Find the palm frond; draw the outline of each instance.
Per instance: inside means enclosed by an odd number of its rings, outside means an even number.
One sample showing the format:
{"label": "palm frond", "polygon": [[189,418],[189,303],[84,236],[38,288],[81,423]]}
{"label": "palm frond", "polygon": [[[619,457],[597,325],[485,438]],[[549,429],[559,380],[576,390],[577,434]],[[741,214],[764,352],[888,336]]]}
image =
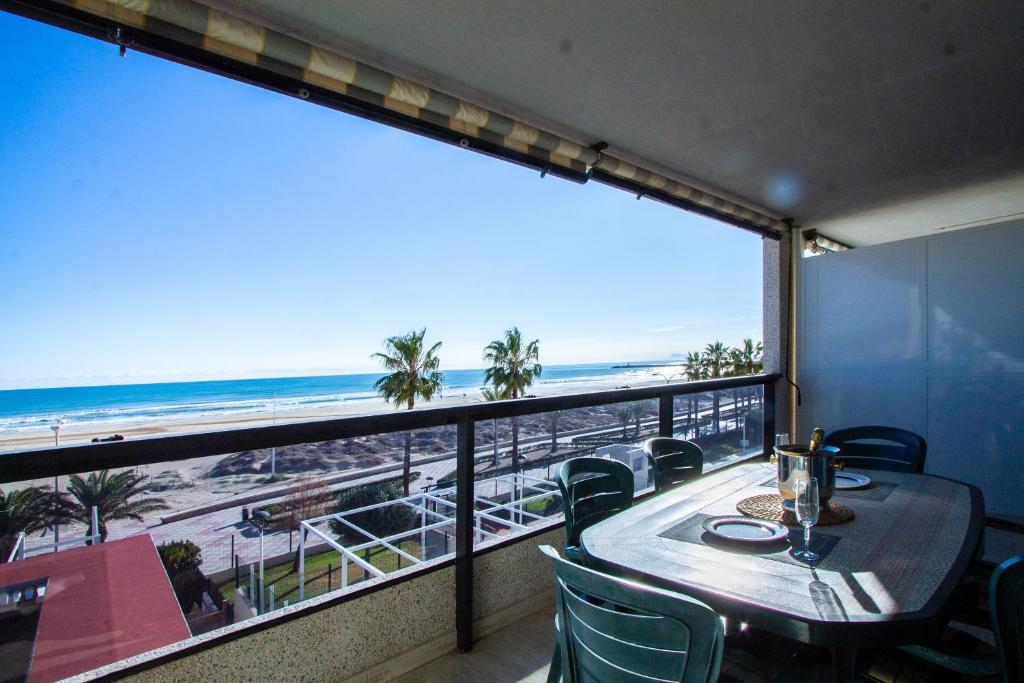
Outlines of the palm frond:
{"label": "palm frond", "polygon": [[443,385],[443,375],[438,371],[439,363],[437,352],[443,342],[436,342],[428,349],[424,350],[424,342],[426,327],[419,331],[412,331],[406,334],[387,338],[384,342],[384,353],[375,353],[371,357],[381,362],[382,367],[390,373],[380,378],[374,383],[374,387],[380,396],[397,407],[413,408],[417,399],[428,401],[441,393]]}

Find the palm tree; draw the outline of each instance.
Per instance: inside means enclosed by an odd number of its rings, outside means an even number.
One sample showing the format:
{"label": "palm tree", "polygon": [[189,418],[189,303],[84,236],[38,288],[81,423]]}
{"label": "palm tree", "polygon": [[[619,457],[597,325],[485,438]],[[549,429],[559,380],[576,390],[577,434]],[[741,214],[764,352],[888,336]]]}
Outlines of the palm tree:
{"label": "palm tree", "polygon": [[[503,400],[509,397],[500,387],[483,387],[481,390],[483,400],[489,402]],[[498,467],[499,461],[498,419],[492,419],[493,442],[493,466]]]}
{"label": "palm tree", "polygon": [[641,424],[642,418],[652,410],[652,406],[650,402],[644,401],[633,402],[631,406],[631,412],[635,425],[635,435],[638,439],[641,431]]}
{"label": "palm tree", "polygon": [[53,523],[54,515],[53,495],[44,487],[33,486],[5,493],[0,489],[0,562],[5,562],[10,554],[19,533],[31,534],[47,528]]}
{"label": "palm tree", "polygon": [[628,440],[628,428],[633,419],[633,409],[627,405],[621,407],[616,410],[616,416],[622,426],[622,440],[624,441]]}
{"label": "palm tree", "polygon": [[[698,381],[706,377],[707,367],[705,360],[700,351],[688,352],[684,365],[686,377],[688,381]],[[694,430],[694,436],[696,438],[698,429],[696,423],[699,416],[699,400],[696,394],[692,393],[688,395],[688,416],[692,414],[691,422]]]}
{"label": "palm tree", "polygon": [[741,346],[730,350],[731,369],[733,375],[747,375],[759,373],[763,367],[762,357],[763,353],[763,344],[759,341],[755,345],[751,338],[745,338]]}
{"label": "palm tree", "polygon": [[[740,347],[730,349],[731,374],[737,376],[755,374],[761,372],[763,368],[763,342],[754,343],[751,338],[745,338]],[[749,402],[749,392],[747,396]]]}
{"label": "palm tree", "polygon": [[[484,348],[484,360],[490,363],[485,373],[485,382],[499,388],[512,400],[524,396],[527,389],[542,374],[542,367],[539,362],[539,340],[534,340],[524,344],[521,333],[517,326],[505,331],[504,339],[494,340]],[[512,417],[512,443],[511,454],[514,463],[518,455],[518,417]]]}
{"label": "palm tree", "polygon": [[[148,476],[129,471],[111,474],[109,470],[90,473],[85,479],[78,475],[70,475],[67,490],[71,497],[70,511],[73,518],[85,523],[88,527],[86,536],[91,537],[98,531],[101,543],[105,541],[108,534],[107,523],[114,520],[129,519],[143,522],[143,515],[154,512],[171,509],[162,498],[138,498],[145,490]],[[97,507],[98,530],[92,528],[92,507]]]}
{"label": "palm tree", "polygon": [[[728,349],[720,340],[707,345],[704,354],[705,360],[711,379],[722,377],[722,372],[728,360]],[[719,418],[720,406],[720,397],[718,392],[712,392],[713,403],[712,404],[712,418],[714,426],[714,430],[717,434],[720,430],[720,422]]]}
{"label": "palm tree", "polygon": [[557,449],[557,435],[559,423],[562,416],[562,411],[553,411],[542,414],[542,419],[551,434],[551,447],[550,452],[554,453]]}
{"label": "palm tree", "polygon": [[[372,354],[389,373],[376,381],[374,385],[379,395],[399,408],[413,409],[417,399],[428,401],[442,390],[442,374],[438,371],[439,359],[435,353],[442,343],[438,341],[426,350],[424,344],[425,328],[418,332],[412,331],[405,335],[388,337],[384,343],[385,352]],[[405,434],[403,469],[403,487],[405,495],[409,496],[411,461],[412,432],[408,430]]]}

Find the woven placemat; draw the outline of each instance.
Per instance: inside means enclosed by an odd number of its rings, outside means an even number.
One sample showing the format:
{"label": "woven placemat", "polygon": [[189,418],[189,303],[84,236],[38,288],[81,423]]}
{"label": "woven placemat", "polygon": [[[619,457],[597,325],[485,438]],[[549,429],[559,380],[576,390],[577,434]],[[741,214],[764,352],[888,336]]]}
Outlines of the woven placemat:
{"label": "woven placemat", "polygon": [[[736,506],[737,510],[746,515],[783,523],[789,525],[795,525],[799,524],[793,512],[783,509],[782,498],[779,494],[762,494],[746,498],[738,502]],[[846,506],[831,499],[827,508],[822,508],[819,517],[818,526],[825,526],[838,525],[854,519],[854,512]]]}

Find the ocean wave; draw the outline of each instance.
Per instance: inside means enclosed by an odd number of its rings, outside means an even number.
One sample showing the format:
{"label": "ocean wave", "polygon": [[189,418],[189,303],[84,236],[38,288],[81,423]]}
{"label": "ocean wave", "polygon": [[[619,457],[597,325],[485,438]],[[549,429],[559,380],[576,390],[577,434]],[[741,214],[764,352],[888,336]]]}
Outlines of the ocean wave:
{"label": "ocean wave", "polygon": [[231,401],[182,403],[180,404],[93,408],[27,416],[14,416],[0,419],[0,432],[18,432],[48,429],[51,425],[62,419],[68,424],[81,425],[92,425],[110,422],[136,422],[171,418],[194,417],[203,417],[257,413],[287,412],[307,408],[339,405],[356,401],[368,401],[376,398],[376,394],[368,392],[281,398],[265,398]]}
{"label": "ocean wave", "polygon": [[[103,395],[80,388],[46,390],[50,399],[47,405],[25,406],[20,409],[9,401],[0,412],[0,432],[26,432],[46,430],[60,418],[74,426],[150,422],[171,419],[196,418],[256,413],[283,414],[299,410],[377,400],[377,393],[372,389],[373,376],[340,376],[333,387],[324,386],[323,378],[297,378],[262,381],[258,387],[244,381],[221,383],[217,390],[218,395],[202,401],[202,383],[174,385],[175,394],[167,394],[167,387],[159,385],[137,385],[132,388],[103,387]],[[659,379],[653,371],[631,368],[612,369],[608,366],[551,366],[548,377],[538,380],[539,394],[548,386],[552,391],[571,392],[575,387],[584,390],[599,384],[617,386]],[[478,398],[483,371],[448,371],[442,395],[451,397],[460,394],[472,399]],[[307,390],[312,393],[294,396],[275,394]],[[239,398],[230,398],[234,392]]]}

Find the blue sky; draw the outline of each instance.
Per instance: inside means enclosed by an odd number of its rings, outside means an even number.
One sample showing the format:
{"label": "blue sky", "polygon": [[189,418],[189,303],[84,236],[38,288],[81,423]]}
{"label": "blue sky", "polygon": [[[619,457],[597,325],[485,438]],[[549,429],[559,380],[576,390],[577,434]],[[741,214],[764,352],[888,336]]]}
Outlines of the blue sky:
{"label": "blue sky", "polygon": [[443,340],[442,363],[447,368],[479,367],[482,346],[513,324],[541,342],[542,360],[548,364],[666,358],[718,338],[730,344],[761,333],[761,241],[757,236],[595,183],[580,186],[416,136],[131,51],[123,60],[110,45],[0,12],[0,330],[0,388],[362,371],[375,369],[370,357],[386,336],[425,326],[431,339]]}

